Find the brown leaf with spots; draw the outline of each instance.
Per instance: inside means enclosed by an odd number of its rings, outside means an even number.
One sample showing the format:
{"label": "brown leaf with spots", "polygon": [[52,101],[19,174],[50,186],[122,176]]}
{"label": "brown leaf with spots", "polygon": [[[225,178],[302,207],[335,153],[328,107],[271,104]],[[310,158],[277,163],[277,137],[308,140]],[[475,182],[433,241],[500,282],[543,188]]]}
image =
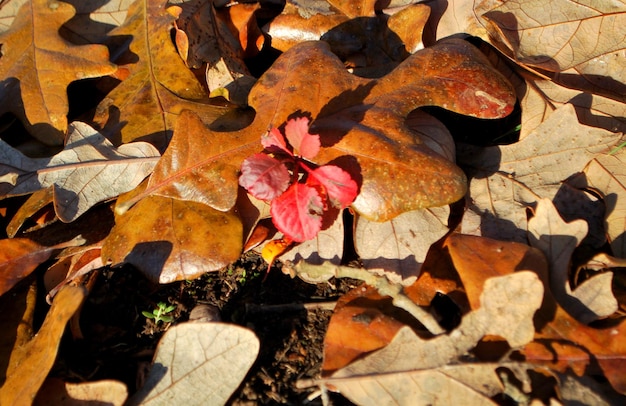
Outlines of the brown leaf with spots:
{"label": "brown leaf with spots", "polygon": [[[392,72],[381,79],[371,80],[353,76],[345,71],[342,63],[320,42],[304,43],[283,54],[259,80],[250,94],[249,103],[256,111],[255,121],[245,129],[233,132],[215,132],[203,127],[191,112],[181,118],[170,146],[156,167],[143,196],[153,194],[202,203],[223,211],[233,208],[237,194],[237,179],[242,159],[261,150],[260,137],[269,127],[282,125],[295,111],[310,114],[314,119],[310,132],[320,133],[322,148],[315,162],[321,165],[332,161],[360,181],[360,193],[352,207],[362,215],[376,221],[388,220],[404,212],[426,207],[443,205],[459,199],[466,192],[465,176],[456,166],[431,150],[403,123],[406,116],[418,106],[438,105],[457,112],[485,118],[502,117],[512,110],[514,99],[508,84],[472,46],[463,41],[452,40],[414,54]],[[320,87],[320,79],[333,78]]]}
{"label": "brown leaf with spots", "polygon": [[116,263],[126,262],[133,265],[155,282],[164,284],[179,280],[193,279],[207,272],[219,270],[235,260],[241,255],[243,242],[243,226],[237,215],[231,212],[221,212],[203,204],[158,196],[152,196],[141,201],[126,214],[117,218],[116,225],[111,231],[102,248],[102,259]]}

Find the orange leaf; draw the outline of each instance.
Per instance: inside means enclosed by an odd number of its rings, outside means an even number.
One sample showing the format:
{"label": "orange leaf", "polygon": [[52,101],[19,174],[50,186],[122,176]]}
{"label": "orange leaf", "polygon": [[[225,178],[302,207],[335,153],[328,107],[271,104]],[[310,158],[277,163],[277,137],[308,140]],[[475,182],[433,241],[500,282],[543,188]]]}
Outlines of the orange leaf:
{"label": "orange leaf", "polygon": [[0,101],[0,114],[11,112],[19,117],[32,135],[48,145],[59,145],[63,142],[67,126],[68,101],[66,88],[70,83],[80,79],[91,78],[113,74],[118,68],[110,62],[107,48],[102,45],[86,45],[76,46],[63,39],[59,34],[60,27],[75,15],[75,8],[66,2],[50,2],[46,0],[34,0],[24,3],[9,30],[0,35],[0,44],[2,44],[2,64],[0,64],[0,76],[4,81]]}
{"label": "orange leaf", "polygon": [[0,295],[4,294],[20,281],[27,276],[40,264],[47,260],[52,254],[54,247],[45,247],[38,244],[31,240],[22,238],[0,240],[0,273],[2,276],[0,279]]}
{"label": "orange leaf", "polygon": [[[229,210],[235,204],[238,186],[236,181],[242,160],[260,149],[260,138],[269,128],[281,125],[296,111],[310,112],[315,119],[311,131],[320,134],[322,148],[315,162],[323,165],[330,161],[348,172],[357,181],[363,179],[360,193],[353,205],[357,212],[372,220],[384,221],[410,210],[446,204],[459,199],[465,193],[466,183],[464,173],[451,162],[432,152],[403,124],[406,117],[415,108],[426,105],[439,105],[460,113],[486,118],[502,117],[513,109],[514,97],[511,88],[501,76],[489,67],[488,63],[478,51],[464,41],[452,40],[414,54],[387,76],[377,80],[363,79],[346,72],[342,62],[321,42],[305,42],[283,54],[259,80],[250,93],[249,104],[256,109],[255,121],[248,127],[237,132],[219,132],[205,129],[193,113],[185,113],[180,119],[169,147],[155,168],[144,195],[155,194],[207,204],[219,210]],[[320,87],[320,78],[334,78]]]}
{"label": "orange leaf", "polygon": [[339,299],[329,325],[324,341],[324,361],[322,367],[322,375],[328,375],[348,364],[360,356],[364,354],[386,346],[393,338],[399,329],[406,324],[391,316],[395,313],[399,315],[398,309],[393,307],[390,298],[379,295],[375,289],[364,285],[352,290]]}
{"label": "orange leaf", "polygon": [[65,329],[66,324],[79,307],[86,296],[85,290],[78,287],[66,287],[60,291],[48,313],[40,330],[32,340],[23,346],[15,350],[8,368],[7,378],[0,390],[0,403],[4,405],[14,405],[31,404],[37,392],[40,388],[54,363],[61,338]]}

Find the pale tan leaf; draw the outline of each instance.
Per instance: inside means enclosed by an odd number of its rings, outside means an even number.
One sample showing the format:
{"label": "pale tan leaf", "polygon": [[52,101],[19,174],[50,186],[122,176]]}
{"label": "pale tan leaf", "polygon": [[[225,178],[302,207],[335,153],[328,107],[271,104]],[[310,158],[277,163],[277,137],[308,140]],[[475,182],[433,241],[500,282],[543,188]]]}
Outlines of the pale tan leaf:
{"label": "pale tan leaf", "polygon": [[608,152],[620,139],[622,135],[578,124],[573,105],[566,104],[553,113],[544,123],[524,139],[512,145],[481,148],[459,144],[458,163],[466,168],[470,177],[470,210],[480,217],[480,223],[470,216],[462,222],[462,233],[475,234],[501,240],[525,242],[527,225],[526,208],[541,198],[556,199],[559,209],[568,209],[567,218],[584,218],[593,230],[591,237],[601,242],[604,237],[601,215],[602,207],[594,202],[592,197],[561,182],[580,170],[599,153]]}
{"label": "pale tan leaf", "polygon": [[[329,385],[356,404],[364,406],[395,405],[497,405],[484,392],[501,385],[493,365],[480,367],[469,364],[442,367],[435,370],[413,371],[364,376],[356,378],[334,379],[333,378],[321,381]],[[468,377],[475,379],[482,379],[479,387],[471,387],[464,380]]]}
{"label": "pale tan leaf", "polygon": [[511,275],[487,279],[481,299],[481,307],[464,316],[460,326],[451,332],[426,340],[421,338],[410,328],[405,326],[400,329],[390,344],[359,359],[334,373],[330,378],[318,382],[324,386],[339,390],[342,394],[358,404],[374,405],[383,404],[397,405],[412,404],[492,404],[489,397],[504,390],[495,370],[497,365],[447,365],[473,348],[484,335],[490,334],[504,336],[512,346],[519,346],[531,341],[534,335],[533,314],[540,307],[543,296],[543,286],[534,272],[522,271]]}
{"label": "pale tan leaf", "polygon": [[15,173],[19,175],[16,185],[4,183],[0,185],[0,193],[10,196],[26,194],[54,186],[54,204],[57,215],[64,222],[73,221],[95,204],[117,196],[134,188],[147,176],[151,173],[158,160],[159,152],[151,145],[144,142],[129,143],[116,148],[105,138],[87,124],[80,122],[75,122],[70,125],[70,132],[64,150],[50,158],[28,158],[4,142],[0,140],[0,156],[2,160],[0,167],[0,173],[8,174]]}
{"label": "pale tan leaf", "polygon": [[239,385],[257,356],[259,348],[259,340],[250,330],[231,324],[210,322],[208,323],[183,323],[169,329],[158,344],[152,367],[145,384],[130,401],[130,405],[170,405],[174,404],[187,405],[223,405]]}
{"label": "pale tan leaf", "polygon": [[87,43],[101,43],[106,40],[106,36],[112,29],[121,25],[124,21],[129,7],[135,0],[109,0],[105,2],[100,2],[76,0],[68,0],[67,2],[74,6],[76,10],[76,15],[63,26],[63,32],[65,36],[73,42],[78,44]]}
{"label": "pale tan leaf", "polygon": [[449,230],[447,226],[448,215],[450,211],[448,206],[406,212],[389,221],[381,223],[370,221],[360,216],[356,217],[355,232],[355,248],[365,267],[370,270],[381,269],[391,281],[408,285],[413,284],[420,272],[421,266],[431,245],[445,235]]}
{"label": "pale tan leaf", "polygon": [[484,13],[501,4],[502,0],[456,0],[452,1],[441,1],[427,2],[431,9],[431,17],[425,29],[425,37],[428,39],[427,46],[432,44],[437,40],[462,33],[479,37],[486,41],[490,40],[486,26],[489,22],[483,16]]}
{"label": "pale tan leaf", "polygon": [[456,160],[456,152],[454,139],[446,126],[434,117],[418,109],[408,114],[405,124],[418,136],[421,141],[435,152],[453,162]]}
{"label": "pale tan leaf", "polygon": [[528,223],[529,239],[532,246],[541,250],[548,260],[550,267],[550,288],[555,298],[563,308],[580,321],[586,323],[611,315],[617,310],[618,305],[611,288],[612,273],[602,274],[588,279],[576,289],[572,291],[569,282],[569,266],[573,251],[587,233],[587,224],[582,220],[578,220],[567,223],[562,219],[551,201],[547,199],[542,199],[538,201],[534,216]]}
{"label": "pale tan leaf", "polygon": [[[543,0],[509,0],[491,11],[487,12],[484,16],[494,22],[501,35],[500,40],[507,43],[517,60],[521,63],[552,71],[562,71],[603,56],[623,50],[625,46],[623,39],[626,35],[626,6],[622,1],[616,0],[599,2],[584,0],[553,0],[547,3]],[[614,78],[622,83],[626,83],[626,70],[618,71],[620,77]]]}
{"label": "pale tan leaf", "polygon": [[621,149],[616,155],[600,155],[588,163],[583,172],[584,176],[578,177],[571,182],[578,187],[588,187],[592,188],[603,196],[606,207],[605,222],[609,241],[614,254],[618,257],[626,259],[626,163],[626,149]]}
{"label": "pale tan leaf", "polygon": [[302,260],[312,264],[320,264],[326,261],[336,264],[340,263],[343,255],[344,239],[344,224],[341,213],[330,227],[322,231],[313,239],[299,244],[279,257],[279,261],[289,261],[293,263],[297,263]]}
{"label": "pale tan leaf", "polygon": [[58,379],[47,379],[38,393],[34,401],[33,405],[38,406],[52,405],[59,406],[78,406],[88,404],[94,404],[112,406],[122,406],[128,397],[128,390],[125,384],[121,382],[113,380],[105,380],[90,382],[75,383],[65,382]]}
{"label": "pale tan leaf", "polygon": [[593,94],[589,92],[565,87],[554,81],[539,79],[527,73],[521,72],[524,80],[512,81],[517,90],[518,96],[522,110],[522,126],[520,138],[523,138],[532,132],[558,108],[568,103],[574,105],[579,121],[584,125],[602,128],[611,131],[626,132],[626,103],[600,94]]}
{"label": "pale tan leaf", "polygon": [[0,34],[7,30],[13,22],[21,6],[29,0],[13,0],[4,2],[0,8]]}
{"label": "pale tan leaf", "polygon": [[521,271],[510,275],[491,278],[486,281],[481,300],[481,307],[465,315],[458,327],[449,333],[426,340],[419,337],[409,327],[403,327],[389,345],[341,369],[334,374],[333,378],[366,375],[373,373],[386,373],[439,367],[447,364],[476,346],[479,340],[488,334],[501,336],[506,339],[512,347],[520,346],[532,341],[534,334],[533,315],[540,306],[543,298],[543,286],[536,274],[530,271]]}
{"label": "pale tan leaf", "polygon": [[221,96],[230,101],[239,105],[247,105],[247,97],[252,87],[256,83],[256,79],[247,72],[247,69],[232,69],[233,62],[229,63],[223,58],[221,58],[213,64],[207,66],[206,76],[207,82],[210,92],[210,97],[214,97]]}

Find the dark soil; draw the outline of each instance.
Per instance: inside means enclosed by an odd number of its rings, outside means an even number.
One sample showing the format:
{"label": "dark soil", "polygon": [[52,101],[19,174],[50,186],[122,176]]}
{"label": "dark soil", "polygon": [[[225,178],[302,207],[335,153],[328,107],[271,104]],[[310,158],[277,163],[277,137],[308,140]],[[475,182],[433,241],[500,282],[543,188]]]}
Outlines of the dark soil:
{"label": "dark soil", "polygon": [[[261,343],[259,356],[244,381],[228,402],[237,405],[270,404],[299,405],[303,404],[320,405],[322,400],[316,394],[317,387],[297,389],[296,381],[319,377],[323,355],[323,341],[332,310],[333,302],[356,285],[353,281],[333,280],[328,283],[312,285],[285,275],[275,267],[263,282],[267,265],[255,254],[247,254],[235,264],[219,272],[207,274],[197,280],[180,282],[167,285],[154,285],[133,268],[102,269],[80,313],[80,329],[84,338],[74,338],[69,335],[64,339],[56,365],[51,374],[72,381],[114,379],[125,382],[131,396],[141,384],[149,368],[158,340],[170,325],[187,321],[191,310],[198,304],[214,305],[219,311],[222,321],[244,326],[254,331]],[[153,311],[159,302],[175,305],[173,323],[157,323],[143,315],[141,311]],[[338,395],[331,394],[331,402],[336,405],[351,404]]]}

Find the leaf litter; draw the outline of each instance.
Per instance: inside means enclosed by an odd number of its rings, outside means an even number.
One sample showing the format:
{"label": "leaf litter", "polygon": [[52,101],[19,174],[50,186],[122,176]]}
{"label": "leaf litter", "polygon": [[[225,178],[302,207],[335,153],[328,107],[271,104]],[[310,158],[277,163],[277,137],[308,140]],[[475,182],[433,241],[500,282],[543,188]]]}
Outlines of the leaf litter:
{"label": "leaf litter", "polygon": [[[614,404],[626,391],[623,375],[624,247],[622,149],[624,125],[624,52],[619,29],[595,29],[600,26],[623,27],[624,6],[614,2],[592,10],[579,2],[548,2],[558,13],[545,14],[545,2],[493,1],[414,4],[410,1],[372,2],[329,1],[235,4],[197,0],[170,2],[21,2],[14,0],[0,3],[2,75],[0,145],[0,219],[3,224],[3,324],[16,333],[6,347],[3,400],[47,403],[55,396],[122,403],[129,399],[209,399],[213,403],[268,403],[341,402],[406,404],[416,399],[439,405],[471,399],[477,403],[590,400]],[[176,371],[192,364],[201,375],[231,367],[237,378],[217,383],[216,392],[193,393],[193,373],[180,380]],[[515,110],[522,122],[489,134],[487,147],[471,135],[487,120],[499,120]],[[46,321],[33,339],[33,304],[44,297],[52,302],[48,317],[64,312],[53,327]],[[225,323],[188,324],[198,303],[220,314]],[[43,354],[54,355],[66,322],[69,327],[57,362],[30,374]],[[172,310],[172,320],[158,324],[141,316],[161,304]],[[20,358],[19,370],[37,381],[16,382],[12,365]],[[436,109],[456,112],[460,127]],[[206,330],[199,340],[183,341],[194,330]],[[163,358],[172,336],[177,355]],[[509,137],[520,123],[519,141]],[[66,298],[80,291],[86,301]],[[204,337],[227,347],[207,346]],[[506,136],[510,145],[493,145]]]}

